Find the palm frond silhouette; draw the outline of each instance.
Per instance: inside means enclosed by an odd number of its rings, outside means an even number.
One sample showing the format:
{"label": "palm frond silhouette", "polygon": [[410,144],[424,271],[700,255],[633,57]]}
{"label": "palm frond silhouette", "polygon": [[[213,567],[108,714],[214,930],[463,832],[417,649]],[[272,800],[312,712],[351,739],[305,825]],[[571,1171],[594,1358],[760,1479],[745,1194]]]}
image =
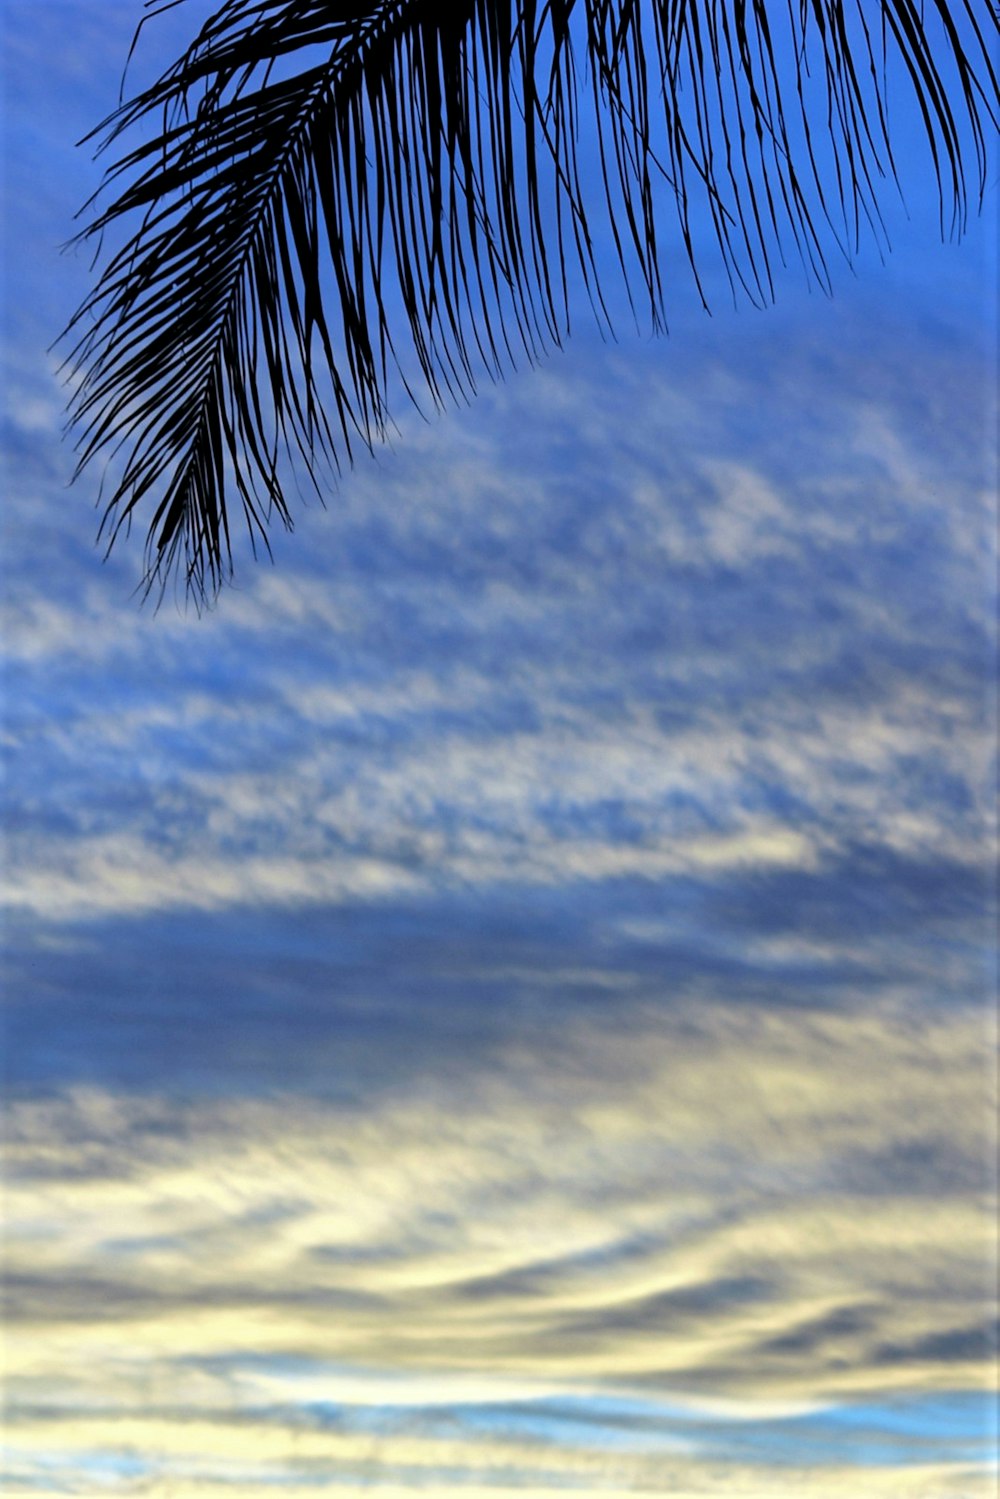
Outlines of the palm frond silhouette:
{"label": "palm frond silhouette", "polygon": [[[971,198],[981,201],[1000,94],[991,53],[998,21],[984,1],[787,0],[450,0],[225,0],[177,63],[103,122],[101,149],[119,149],[81,240],[119,229],[118,244],[70,327],[76,384],[69,412],[79,432],[79,471],[100,454],[118,455],[102,528],[110,545],[147,506],[146,589],[162,585],[176,568],[199,597],[214,593],[231,571],[230,515],[238,500],[256,545],[275,516],[290,526],[286,459],[315,479],[322,460],[335,471],[386,436],[393,384],[436,405],[469,398],[477,384],[562,343],[570,328],[571,280],[581,283],[599,320],[608,321],[603,288],[610,269],[622,277],[637,316],[657,330],[664,324],[665,216],[674,219],[697,285],[706,243],[720,255],[734,289],[760,304],[773,298],[775,267],[791,249],[824,286],[832,254],[853,255],[863,234],[881,232],[880,191],[898,180],[888,98],[895,86],[914,95],[937,177],[944,234],[961,233]],[[180,2],[155,0],[153,15]]]}

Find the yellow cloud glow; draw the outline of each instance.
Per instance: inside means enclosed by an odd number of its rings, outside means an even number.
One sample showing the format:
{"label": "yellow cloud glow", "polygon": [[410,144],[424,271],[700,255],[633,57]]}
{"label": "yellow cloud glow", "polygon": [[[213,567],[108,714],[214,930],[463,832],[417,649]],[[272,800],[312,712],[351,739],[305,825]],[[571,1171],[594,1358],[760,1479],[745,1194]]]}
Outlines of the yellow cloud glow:
{"label": "yellow cloud glow", "polygon": [[[261,1470],[243,1490],[252,1495],[273,1462],[364,1463],[391,1487],[396,1471],[467,1468],[484,1477],[514,1463],[528,1492],[545,1493],[541,1472],[600,1485],[666,1482],[710,1494],[712,1465],[674,1450],[603,1452],[581,1440],[538,1446],[513,1432],[423,1430],[427,1409],[626,1394],[731,1421],[901,1391],[984,1388],[987,1351],[936,1352],[983,1317],[994,1230],[984,1179],[947,1189],[925,1178],[920,1153],[982,1163],[986,1140],[980,1023],[705,1011],[672,1024],[654,1019],[618,1036],[570,1030],[562,1056],[531,1060],[484,1080],[473,1102],[430,1096],[374,1101],[365,1115],[299,1099],[172,1106],[83,1091],[57,1102],[15,1103],[10,1110],[7,1268],[15,1304],[7,1341],[13,1450],[77,1464],[93,1453],[140,1454],[156,1494],[158,1465],[251,1463]],[[395,1428],[304,1427],[293,1413],[317,1400],[344,1410],[395,1409]],[[825,1468],[812,1475],[810,1495],[845,1491]],[[781,1493],[773,1484],[734,1492]]]}

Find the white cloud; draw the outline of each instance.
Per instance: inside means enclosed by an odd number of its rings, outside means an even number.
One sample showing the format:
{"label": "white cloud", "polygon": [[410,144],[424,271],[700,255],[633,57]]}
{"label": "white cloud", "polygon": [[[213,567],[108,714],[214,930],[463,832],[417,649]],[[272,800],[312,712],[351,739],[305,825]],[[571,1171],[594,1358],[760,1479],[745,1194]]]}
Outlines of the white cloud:
{"label": "white cloud", "polygon": [[[972,418],[960,391],[930,429],[909,424],[911,390],[889,373],[822,406],[810,396],[808,353],[774,348],[765,375],[697,353],[682,386],[666,360],[616,355],[551,366],[487,398],[476,416],[427,428],[411,421],[395,455],[351,477],[326,513],[309,513],[274,570],[249,571],[209,619],[140,613],[93,580],[73,607],[48,598],[26,573],[9,635],[13,662],[31,671],[31,712],[9,714],[5,726],[26,825],[12,846],[13,903],[49,921],[181,905],[216,909],[227,902],[325,900],[501,881],[531,884],[770,866],[812,869],[847,846],[880,846],[907,859],[981,862],[992,821],[993,724],[982,703],[988,665],[987,593],[976,570],[985,514],[980,462],[955,456]],[[748,419],[750,389],[766,409],[783,412],[780,432]]]}
{"label": "white cloud", "polygon": [[[497,688],[487,675],[467,667],[448,674],[403,668],[355,690],[316,678],[240,702],[191,691],[170,705],[155,697],[143,706],[89,714],[48,737],[64,761],[64,786],[91,761],[122,766],[123,787],[138,779],[144,798],[127,797],[119,814],[110,787],[103,804],[87,804],[74,837],[42,826],[13,844],[8,898],[14,907],[50,921],[184,906],[207,909],[244,902],[312,903],[475,885],[549,885],[563,881],[780,868],[815,870],[857,842],[925,862],[945,859],[974,869],[983,859],[991,827],[989,723],[969,723],[966,708],[906,678],[883,701],[809,703],[783,691],[749,710],[704,704],[689,727],[662,726],[648,703],[627,697],[612,722],[604,715],[600,693],[568,670],[523,667],[516,690],[535,714],[530,730],[494,720]],[[913,766],[960,789],[967,806],[925,792]],[[173,747],[180,738],[194,757],[218,762],[208,769],[178,766]],[[793,810],[779,814],[769,808],[769,787],[794,794]]]}

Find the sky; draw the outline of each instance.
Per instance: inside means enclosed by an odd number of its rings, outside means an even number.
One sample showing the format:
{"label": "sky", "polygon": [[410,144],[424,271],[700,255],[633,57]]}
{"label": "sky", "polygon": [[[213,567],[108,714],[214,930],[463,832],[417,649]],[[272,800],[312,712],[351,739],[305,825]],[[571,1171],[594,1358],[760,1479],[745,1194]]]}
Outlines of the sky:
{"label": "sky", "polygon": [[[274,540],[274,565],[237,555],[235,581],[212,610],[140,606],[141,537],[101,560],[92,480],[74,484],[52,342],[91,283],[88,254],[59,251],[101,172],[76,142],[113,106],[138,7],[115,0],[3,0],[4,502],[6,1476],[10,1495],[472,1496],[985,1496],[995,1484],[995,1052],[996,162],[983,215],[960,245],[939,242],[921,155],[903,172],[908,211],[886,198],[893,255],[867,247],[824,298],[790,265],[768,311],[716,305],[708,318],[679,277],[668,338],[579,331],[567,349],[438,420],[400,410],[398,437]],[[139,67],[170,61],[191,30],[184,5],[146,29]]]}

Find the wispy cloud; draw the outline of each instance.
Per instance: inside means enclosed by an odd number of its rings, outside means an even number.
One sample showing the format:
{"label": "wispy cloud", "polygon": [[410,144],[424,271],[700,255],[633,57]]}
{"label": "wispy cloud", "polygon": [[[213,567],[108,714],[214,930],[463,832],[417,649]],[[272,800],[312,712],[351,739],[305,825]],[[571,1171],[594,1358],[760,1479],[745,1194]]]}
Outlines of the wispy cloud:
{"label": "wispy cloud", "polygon": [[[395,462],[378,481],[359,473],[330,514],[312,520],[305,558],[287,550],[285,575],[258,574],[211,619],[130,618],[91,584],[73,607],[30,599],[11,639],[33,691],[7,725],[26,819],[13,864],[16,905],[48,919],[267,899],[326,900],[458,883],[645,876],[753,862],[809,869],[848,846],[877,844],[911,860],[981,861],[990,820],[994,731],[983,689],[990,670],[987,503],[974,442],[962,458],[944,416],[916,438],[906,426],[913,397],[898,390],[842,396],[837,412],[790,412],[800,444],[812,432],[809,460],[793,470],[780,444],[759,433],[748,452],[725,402],[711,421],[703,409],[722,376],[709,360],[698,391],[672,392],[661,369],[645,384],[624,370],[611,404],[630,405],[632,427],[601,414],[589,364],[567,385],[535,376],[536,421],[550,448],[536,471],[504,435],[518,408],[498,395],[490,422]],[[551,419],[586,433],[572,483],[559,471]],[[792,371],[779,360],[770,377],[769,403],[788,398]],[[59,692],[61,720],[46,723],[35,705]],[[746,404],[751,380],[738,366],[725,377]],[[60,786],[59,828],[48,814],[53,786]],[[957,386],[951,418],[961,430],[963,395]],[[671,443],[686,425],[683,458]]]}
{"label": "wispy cloud", "polygon": [[[8,1327],[13,1449],[139,1452],[154,1471],[170,1458],[263,1465],[294,1451],[293,1471],[365,1458],[367,1473],[391,1483],[398,1469],[464,1467],[481,1482],[498,1464],[549,1475],[574,1472],[585,1485],[610,1475],[597,1453],[614,1451],[621,1483],[666,1481],[678,1453],[782,1468],[804,1462],[802,1422],[810,1419],[815,1467],[833,1466],[841,1412],[868,1410],[871,1443],[893,1449],[902,1465],[935,1458],[966,1462],[986,1416],[974,1397],[991,1365],[983,1270],[992,1234],[982,1097],[981,1024],[687,1011],[672,1024],[562,1028],[559,1052],[509,1058],[464,1095],[425,1093],[345,1109],[290,1099],[193,1103],[92,1091],[15,1104],[10,1113],[9,1279],[16,1312]],[[906,1404],[949,1389],[962,1395],[934,1445]]]}

